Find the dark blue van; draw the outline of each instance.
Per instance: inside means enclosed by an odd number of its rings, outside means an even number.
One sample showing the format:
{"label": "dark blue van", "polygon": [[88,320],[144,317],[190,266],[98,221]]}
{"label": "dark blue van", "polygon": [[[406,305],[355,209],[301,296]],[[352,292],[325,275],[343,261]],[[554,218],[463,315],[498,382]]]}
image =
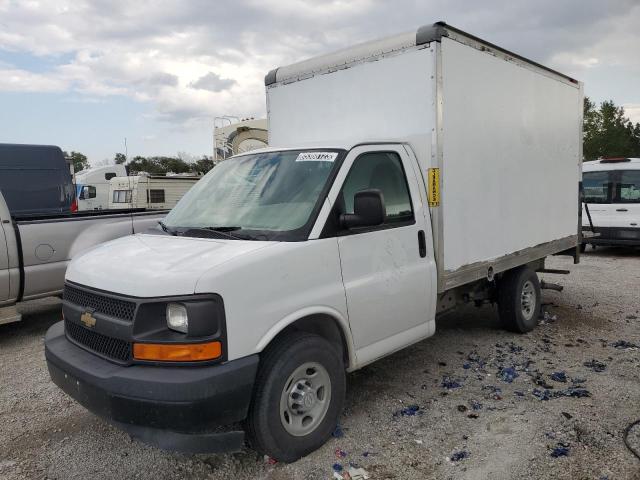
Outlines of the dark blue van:
{"label": "dark blue van", "polygon": [[0,188],[8,206],[12,216],[17,217],[56,214],[72,214],[75,196],[73,181],[70,168],[60,148],[56,146],[10,144],[0,144]]}

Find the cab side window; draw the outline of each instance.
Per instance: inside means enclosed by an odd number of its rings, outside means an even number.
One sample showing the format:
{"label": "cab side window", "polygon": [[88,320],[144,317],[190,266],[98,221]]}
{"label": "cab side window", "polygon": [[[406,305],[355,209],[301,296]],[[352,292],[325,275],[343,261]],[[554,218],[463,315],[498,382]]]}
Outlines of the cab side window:
{"label": "cab side window", "polygon": [[84,200],[94,198],[96,197],[96,187],[94,186],[84,186],[81,191],[79,198],[79,199]]}
{"label": "cab side window", "polygon": [[610,171],[596,171],[594,172],[585,172],[583,175],[583,182],[584,200],[588,203],[596,203],[600,204],[611,203],[611,186]]}
{"label": "cab side window", "polygon": [[344,213],[353,213],[354,195],[360,191],[370,189],[377,189],[381,191],[384,199],[387,217],[385,224],[413,221],[414,217],[409,190],[401,159],[396,152],[372,152],[360,155],[354,162],[342,188],[341,200],[344,204]]}
{"label": "cab side window", "polygon": [[626,171],[620,171],[620,179],[618,183],[617,195],[619,203],[640,203],[640,170],[630,170]]}

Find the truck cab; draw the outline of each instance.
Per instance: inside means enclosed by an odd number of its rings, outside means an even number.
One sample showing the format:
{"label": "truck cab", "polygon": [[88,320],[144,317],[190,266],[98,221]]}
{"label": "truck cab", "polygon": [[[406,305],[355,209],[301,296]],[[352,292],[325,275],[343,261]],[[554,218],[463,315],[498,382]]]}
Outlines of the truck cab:
{"label": "truck cab", "polygon": [[78,205],[78,210],[82,211],[87,210],[100,210],[109,208],[110,196],[110,180],[116,177],[125,177],[127,173],[125,165],[117,164],[92,168],[76,173],[76,185]]}

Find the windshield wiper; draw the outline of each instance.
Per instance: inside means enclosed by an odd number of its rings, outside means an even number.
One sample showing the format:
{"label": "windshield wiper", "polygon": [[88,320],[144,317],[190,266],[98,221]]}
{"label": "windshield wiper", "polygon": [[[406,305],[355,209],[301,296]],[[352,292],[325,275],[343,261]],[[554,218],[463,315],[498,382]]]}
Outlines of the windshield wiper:
{"label": "windshield wiper", "polygon": [[176,232],[165,224],[161,219],[158,223],[164,232],[168,233],[175,236],[176,234]]}
{"label": "windshield wiper", "polygon": [[248,240],[253,239],[249,236],[244,236],[235,235],[228,232],[230,232],[243,229],[242,227],[234,226],[213,226],[209,227],[190,227],[186,228],[182,233],[183,234],[189,231],[201,231],[214,232],[228,238],[238,240]]}

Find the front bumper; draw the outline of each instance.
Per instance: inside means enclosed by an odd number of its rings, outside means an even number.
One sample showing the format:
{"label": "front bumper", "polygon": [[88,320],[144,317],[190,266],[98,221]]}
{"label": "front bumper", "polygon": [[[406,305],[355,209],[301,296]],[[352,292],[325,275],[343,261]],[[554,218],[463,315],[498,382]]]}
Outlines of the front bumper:
{"label": "front bumper", "polygon": [[45,354],[51,378],[60,388],[90,411],[114,423],[134,436],[163,448],[193,452],[231,450],[239,447],[243,439],[242,432],[222,432],[216,427],[236,423],[246,418],[258,365],[258,355],[253,355],[218,365],[197,367],[177,366],[117,365],[88,352],[72,343],[65,337],[63,321],[49,328],[45,338]]}

